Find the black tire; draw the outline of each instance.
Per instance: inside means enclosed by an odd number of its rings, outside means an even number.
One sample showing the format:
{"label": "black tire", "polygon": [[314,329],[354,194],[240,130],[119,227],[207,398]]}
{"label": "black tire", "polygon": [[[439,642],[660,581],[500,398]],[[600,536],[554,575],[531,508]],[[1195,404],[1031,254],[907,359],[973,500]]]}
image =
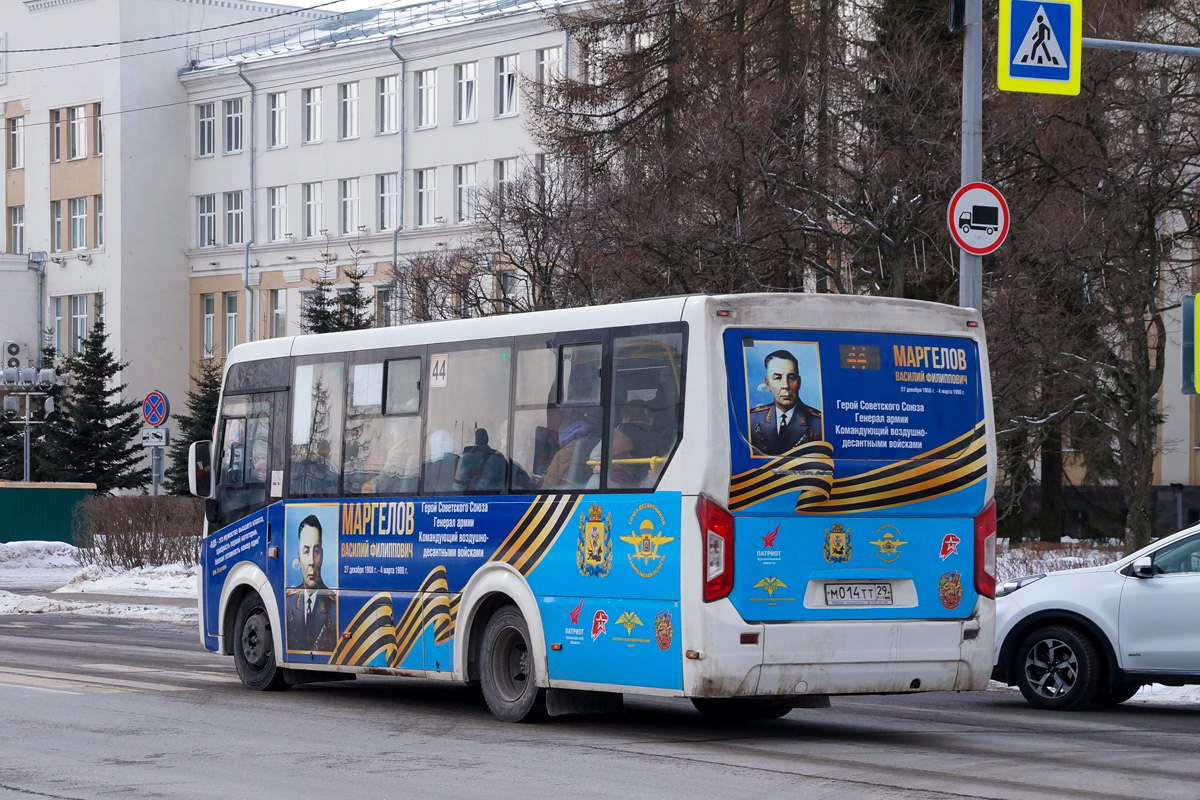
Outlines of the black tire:
{"label": "black tire", "polygon": [[287,688],[283,669],[277,663],[274,652],[271,623],[262,599],[257,593],[250,593],[243,598],[236,611],[233,632],[233,648],[235,664],[240,678],[246,687],[260,691],[273,691]]}
{"label": "black tire", "polygon": [[768,699],[752,698],[692,698],[692,704],[706,720],[717,723],[728,723],[777,719],[787,715],[795,707],[791,702]]}
{"label": "black tire", "polygon": [[964,235],[969,234],[971,230],[971,226],[972,225],[968,224],[961,225],[961,229]]}
{"label": "black tire", "polygon": [[1101,660],[1096,646],[1088,636],[1071,627],[1052,625],[1036,629],[1022,641],[1016,652],[1013,673],[1018,687],[1027,701],[1037,708],[1053,710],[1076,710],[1087,706],[1097,694],[1102,670]]}
{"label": "black tire", "polygon": [[985,229],[985,233],[990,236],[991,235],[995,232],[995,228],[990,226]]}
{"label": "black tire", "polygon": [[483,635],[480,663],[480,686],[489,709],[499,721],[516,723],[541,721],[547,718],[545,690],[537,685],[537,668],[526,621],[516,605],[508,605],[501,608],[489,619]]}
{"label": "black tire", "polygon": [[1141,689],[1141,684],[1118,683],[1110,687],[1103,687],[1098,690],[1092,701],[1095,705],[1113,706],[1118,705],[1132,698]]}

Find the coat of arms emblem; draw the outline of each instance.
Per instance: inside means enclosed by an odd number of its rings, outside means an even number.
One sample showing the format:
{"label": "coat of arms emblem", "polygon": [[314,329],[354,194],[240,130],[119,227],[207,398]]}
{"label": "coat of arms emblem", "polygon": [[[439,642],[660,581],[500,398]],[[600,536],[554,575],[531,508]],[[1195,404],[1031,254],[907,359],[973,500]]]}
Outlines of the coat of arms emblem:
{"label": "coat of arms emblem", "polygon": [[[644,578],[649,578],[656,574],[661,568],[666,559],[666,555],[660,555],[658,551],[660,546],[674,541],[674,537],[665,536],[660,533],[650,519],[643,519],[638,530],[627,535],[618,538],[634,547],[634,553],[627,555],[631,566],[635,573]],[[638,560],[642,563],[639,568]]]}
{"label": "coat of arms emblem", "polygon": [[577,544],[577,566],[581,575],[603,577],[609,573],[612,563],[611,512],[605,518],[602,507],[595,503],[585,513],[581,513],[579,525],[579,538]]}
{"label": "coat of arms emblem", "polygon": [[851,531],[840,524],[835,523],[830,529],[826,529],[824,545],[824,559],[830,563],[847,563],[851,557]]}

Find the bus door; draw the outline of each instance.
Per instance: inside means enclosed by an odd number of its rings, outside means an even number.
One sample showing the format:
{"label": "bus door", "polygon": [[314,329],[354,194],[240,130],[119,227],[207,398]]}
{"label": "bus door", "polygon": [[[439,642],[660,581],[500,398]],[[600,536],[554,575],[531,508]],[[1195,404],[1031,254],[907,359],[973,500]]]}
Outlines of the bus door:
{"label": "bus door", "polygon": [[282,497],[285,458],[284,443],[287,391],[268,391],[224,396],[217,429],[218,462],[215,498],[216,520],[211,526],[216,532],[207,539],[205,551],[207,586],[206,630],[217,632],[218,597],[228,568],[245,559],[254,562],[274,580],[282,575],[278,558],[269,563],[266,557],[267,547],[280,545],[282,528],[279,508],[267,509],[270,504]]}

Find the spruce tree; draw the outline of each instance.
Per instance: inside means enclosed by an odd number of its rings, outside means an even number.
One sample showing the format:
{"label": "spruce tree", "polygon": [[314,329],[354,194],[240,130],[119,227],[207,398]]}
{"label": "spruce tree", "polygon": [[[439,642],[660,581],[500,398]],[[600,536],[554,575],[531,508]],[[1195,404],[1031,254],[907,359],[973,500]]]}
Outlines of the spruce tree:
{"label": "spruce tree", "polygon": [[64,371],[70,375],[69,387],[54,424],[47,426],[41,457],[46,468],[57,480],[95,483],[98,494],[109,494],[115,489],[137,489],[143,487],[150,478],[149,466],[142,466],[144,450],[137,439],[141,426],[138,402],[123,402],[122,395],[128,385],[112,386],[117,373],[129,364],[119,362],[107,346],[108,335],[100,318],[85,339],[83,353],[64,360]]}
{"label": "spruce tree", "polygon": [[[301,312],[302,329],[306,333],[321,333],[367,329],[374,325],[374,316],[371,309],[372,297],[366,293],[362,285],[367,273],[358,264],[358,254],[356,250],[351,267],[345,270],[336,269],[331,276],[325,277],[325,267],[319,268],[317,277],[311,280],[312,291],[306,297]],[[342,273],[349,280],[351,288],[340,291],[334,287],[336,280]]]}
{"label": "spruce tree", "polygon": [[199,371],[194,379],[195,389],[187,391],[187,404],[188,414],[175,414],[176,428],[176,437],[169,449],[169,464],[165,471],[165,489],[169,494],[184,495],[189,494],[188,466],[190,445],[195,441],[211,440],[217,413],[222,377],[221,365],[214,359],[206,359],[199,362]]}
{"label": "spruce tree", "polygon": [[334,287],[337,271],[326,278],[326,267],[319,267],[315,278],[311,280],[312,291],[304,294],[301,312],[301,325],[303,333],[324,333],[338,330],[338,307],[336,291]]}

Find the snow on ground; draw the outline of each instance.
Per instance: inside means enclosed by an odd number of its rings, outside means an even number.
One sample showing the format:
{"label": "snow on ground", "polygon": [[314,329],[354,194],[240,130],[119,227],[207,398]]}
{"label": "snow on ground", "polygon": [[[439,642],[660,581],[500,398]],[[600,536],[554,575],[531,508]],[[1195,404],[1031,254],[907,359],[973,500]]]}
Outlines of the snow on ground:
{"label": "snow on ground", "polygon": [[26,595],[0,590],[0,615],[21,614],[56,614],[109,617],[167,623],[196,625],[198,613],[197,608],[154,604],[150,601],[144,604],[116,602],[85,602],[60,600],[38,595]]}
{"label": "snow on ground", "polygon": [[25,587],[58,586],[64,584],[80,568],[75,556],[76,548],[72,545],[59,542],[28,541],[0,544],[0,588],[18,586]]}
{"label": "snow on ground", "polygon": [[197,598],[197,567],[188,568],[179,563],[164,566],[137,568],[125,571],[104,568],[94,565],[83,567],[73,574],[65,585],[55,590],[56,593],[87,593],[136,596]]}

